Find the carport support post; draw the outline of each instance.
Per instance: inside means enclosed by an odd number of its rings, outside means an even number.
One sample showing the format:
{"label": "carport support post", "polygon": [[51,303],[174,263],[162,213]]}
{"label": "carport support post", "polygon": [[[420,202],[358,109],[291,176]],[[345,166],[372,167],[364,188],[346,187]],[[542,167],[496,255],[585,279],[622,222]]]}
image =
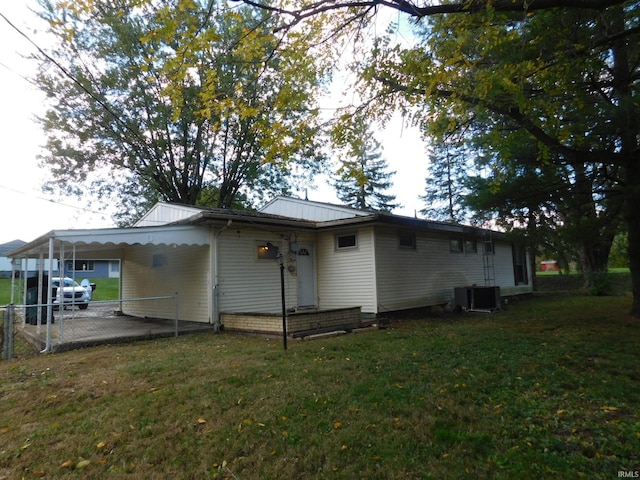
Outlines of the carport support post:
{"label": "carport support post", "polygon": [[281,296],[282,313],[283,331],[283,342],[284,350],[287,350],[287,341],[286,318],[285,293],[284,276],[284,256],[281,252],[278,255],[278,261],[280,269]]}
{"label": "carport support post", "polygon": [[53,262],[54,246],[54,237],[49,237],[48,256],[48,264],[47,307],[47,325],[45,349],[41,353],[49,352],[51,348],[51,325],[53,314],[53,306],[52,285]]}
{"label": "carport support post", "polygon": [[10,360],[13,356],[13,334],[14,312],[14,306],[12,302],[11,304],[7,305],[6,314],[4,325],[4,338],[5,340],[2,351],[4,360]]}

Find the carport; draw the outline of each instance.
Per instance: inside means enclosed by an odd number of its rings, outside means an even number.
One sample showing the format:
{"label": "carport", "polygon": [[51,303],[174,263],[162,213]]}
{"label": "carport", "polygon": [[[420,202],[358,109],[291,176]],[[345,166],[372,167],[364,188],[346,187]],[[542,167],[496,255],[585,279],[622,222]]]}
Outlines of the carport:
{"label": "carport", "polygon": [[[26,279],[28,275],[27,260],[36,258],[38,265],[38,292],[46,292],[46,301],[31,306],[37,308],[37,322],[33,330],[34,339],[44,336],[44,352],[51,351],[60,344],[81,341],[95,341],[98,337],[113,340],[119,337],[131,337],[133,325],[138,324],[136,331],[142,330],[147,337],[152,333],[165,334],[160,327],[173,333],[179,319],[178,302],[178,285],[168,296],[166,292],[136,298],[123,296],[123,280],[128,274],[125,260],[127,248],[153,248],[176,249],[196,246],[209,247],[210,236],[208,227],[182,225],[163,225],[143,227],[75,230],[54,230],[6,254],[12,260],[12,295],[11,302],[22,319],[23,329],[29,330],[26,325],[27,299]],[[74,334],[77,330],[63,327],[72,320],[78,325],[79,319],[84,317],[73,308],[69,311],[63,307],[54,313],[51,282],[58,269],[63,274],[65,261],[71,261],[75,264],[76,259],[107,259],[120,261],[120,298],[104,311],[88,318],[77,331],[83,331],[84,339]],[[157,318],[147,314],[129,315],[123,314],[123,305],[134,305],[139,305],[143,302],[169,302],[160,309],[167,314]],[[109,319],[109,332],[104,331],[105,322],[100,322],[97,317]],[[20,279],[21,290],[17,289],[16,276]],[[199,323],[197,328],[207,328],[209,324]],[[123,321],[133,322],[125,329]],[[167,323],[168,318],[175,320],[175,324]],[[137,281],[130,278],[129,283]],[[157,305],[151,311],[158,310]]]}

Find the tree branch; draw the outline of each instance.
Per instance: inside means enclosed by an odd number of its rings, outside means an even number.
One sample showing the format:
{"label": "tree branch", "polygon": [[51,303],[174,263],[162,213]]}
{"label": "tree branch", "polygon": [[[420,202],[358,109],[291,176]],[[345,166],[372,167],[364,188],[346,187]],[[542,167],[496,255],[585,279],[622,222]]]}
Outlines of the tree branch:
{"label": "tree branch", "polygon": [[425,2],[402,0],[320,0],[302,8],[292,9],[274,7],[264,2],[253,0],[231,0],[235,2],[241,2],[254,7],[261,8],[280,15],[286,16],[291,18],[282,29],[295,25],[306,19],[329,11],[345,9],[387,7],[418,19],[438,14],[467,13],[482,11],[488,8],[502,12],[528,12],[558,8],[589,10],[603,10],[612,6],[622,4],[627,0],[466,0],[449,3],[443,3],[428,5],[418,5]]}
{"label": "tree branch", "polygon": [[[471,105],[482,105],[491,112],[508,117],[519,125],[540,142],[557,154],[564,155],[570,163],[578,156],[584,161],[590,161],[596,163],[604,161],[604,157],[608,158],[611,164],[619,164],[619,156],[607,151],[588,151],[580,150],[564,145],[556,138],[550,135],[537,125],[515,105],[498,105],[479,98],[444,89],[435,89],[432,94],[441,98],[449,98],[453,96],[462,101]],[[426,91],[412,89],[393,80],[377,76],[375,80],[390,88],[394,92],[405,92],[414,95],[427,95]]]}

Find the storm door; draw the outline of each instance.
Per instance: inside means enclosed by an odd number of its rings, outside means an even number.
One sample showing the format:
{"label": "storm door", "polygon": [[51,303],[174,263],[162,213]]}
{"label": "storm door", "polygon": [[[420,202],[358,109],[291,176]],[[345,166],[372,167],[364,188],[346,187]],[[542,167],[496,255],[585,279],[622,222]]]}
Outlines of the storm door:
{"label": "storm door", "polygon": [[298,297],[298,307],[308,307],[316,305],[315,261],[315,258],[313,245],[307,244],[299,244],[297,254],[297,275]]}

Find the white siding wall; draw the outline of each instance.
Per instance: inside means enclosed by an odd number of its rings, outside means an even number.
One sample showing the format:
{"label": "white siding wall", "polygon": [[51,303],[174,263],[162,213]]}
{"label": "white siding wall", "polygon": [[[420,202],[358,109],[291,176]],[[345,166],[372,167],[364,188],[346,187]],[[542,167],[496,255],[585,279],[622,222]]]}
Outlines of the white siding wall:
{"label": "white siding wall", "polygon": [[[175,295],[176,291],[179,296],[179,319],[187,321],[209,322],[209,246],[179,246],[174,248],[169,246],[147,246],[125,248],[122,266],[122,299]],[[175,315],[173,302],[165,300],[159,301],[123,302],[123,313],[139,316],[173,319]],[[154,255],[160,255],[157,260],[162,259],[162,265],[154,266]]]}
{"label": "white siding wall", "polygon": [[200,212],[201,209],[181,205],[177,205],[162,203],[158,203],[141,218],[134,226],[138,227],[155,226],[167,224],[188,218]]}
{"label": "white siding wall", "polygon": [[357,209],[298,199],[285,197],[277,197],[262,208],[260,211],[265,213],[315,221],[326,221],[371,215],[370,212],[355,210]]}
{"label": "white siding wall", "polygon": [[[399,247],[398,231],[391,229],[381,229],[377,232],[376,243],[376,257],[378,292],[378,311],[383,312],[446,303],[453,299],[455,287],[467,286],[475,284],[485,286],[485,276],[483,264],[482,243],[477,238],[477,252],[450,253],[450,238],[449,234],[427,233],[416,233],[416,250]],[[495,270],[495,284],[501,286],[501,294],[513,290],[514,280],[511,244],[495,242],[494,266]]]}
{"label": "white siding wall", "polygon": [[256,248],[269,242],[278,247],[285,256],[285,301],[287,308],[295,307],[297,302],[297,278],[288,271],[288,266],[295,263],[288,259],[289,243],[278,234],[258,229],[240,228],[230,226],[218,239],[218,286],[219,312],[224,313],[281,313],[280,269],[276,260],[258,260]]}
{"label": "white siding wall", "polygon": [[375,263],[374,252],[374,236],[372,227],[345,230],[339,234],[357,233],[358,248],[338,250],[335,246],[335,232],[326,232],[319,235],[317,249],[318,285],[319,306],[324,309],[360,306],[365,313],[376,313]]}
{"label": "white siding wall", "polygon": [[494,246],[495,252],[494,256],[495,274],[495,281],[496,285],[501,286],[501,294],[503,289],[503,288],[515,286],[515,281],[513,259],[513,249],[512,244],[506,243],[494,242]]}

